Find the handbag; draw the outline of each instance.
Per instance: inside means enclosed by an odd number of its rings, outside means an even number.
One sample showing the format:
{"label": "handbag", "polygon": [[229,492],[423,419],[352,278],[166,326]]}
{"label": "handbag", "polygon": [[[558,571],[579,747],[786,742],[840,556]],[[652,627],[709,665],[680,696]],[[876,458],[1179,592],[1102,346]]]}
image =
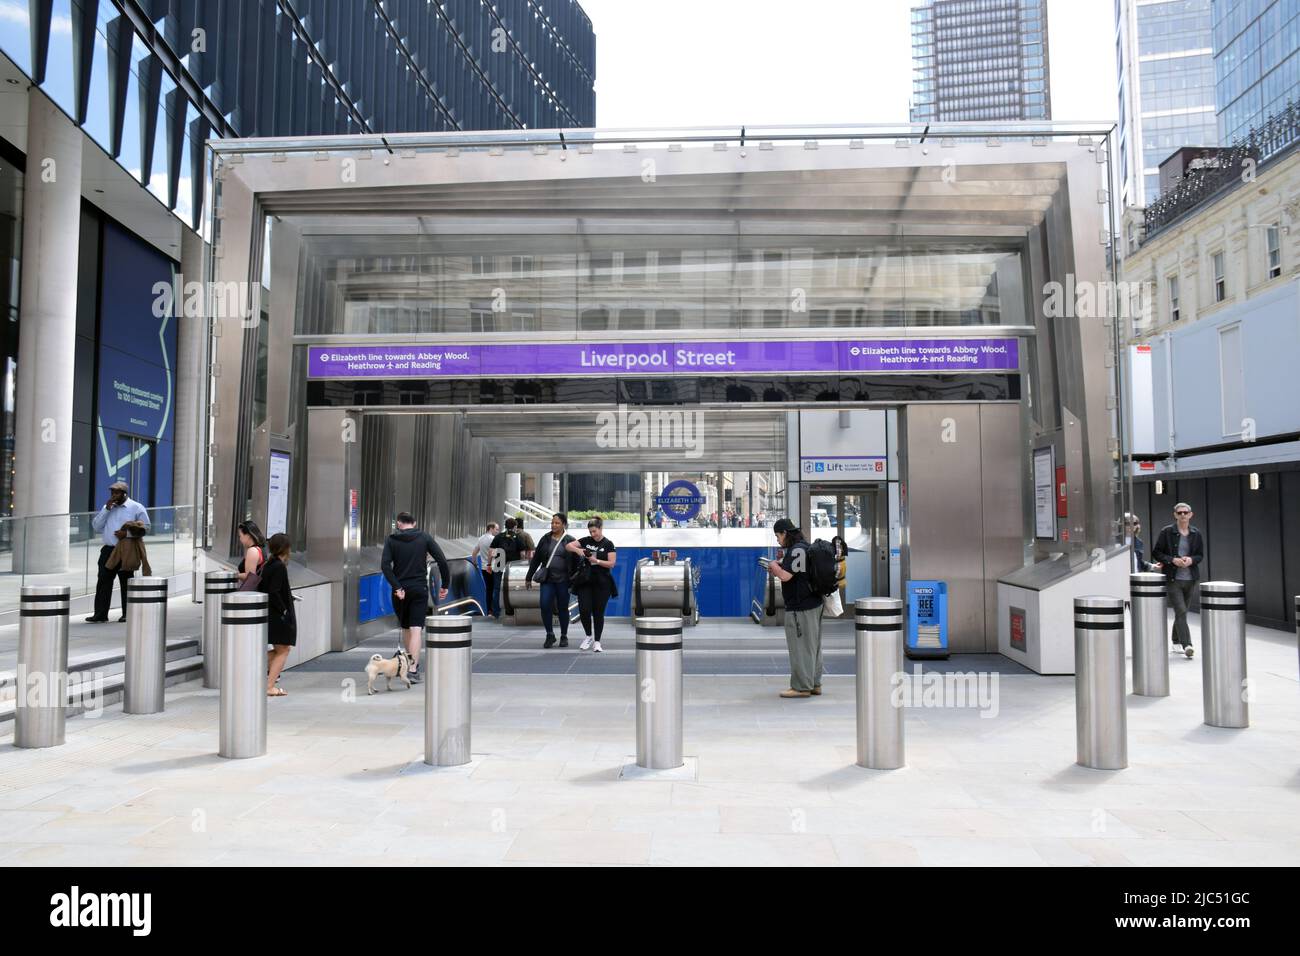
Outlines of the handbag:
{"label": "handbag", "polygon": [[592,570],[591,565],[585,561],[571,573],[569,580],[570,586],[574,588],[584,587],[590,584],[592,579]]}
{"label": "handbag", "polygon": [[838,588],[836,590],[827,595],[823,596],[823,606],[824,614],[829,616],[838,617],[842,615],[844,610]]}
{"label": "handbag", "polygon": [[549,568],[555,557],[562,549],[564,545],[564,537],[560,541],[554,545],[551,553],[545,565],[537,569],[533,576],[533,582],[540,584],[546,583],[549,579]]}

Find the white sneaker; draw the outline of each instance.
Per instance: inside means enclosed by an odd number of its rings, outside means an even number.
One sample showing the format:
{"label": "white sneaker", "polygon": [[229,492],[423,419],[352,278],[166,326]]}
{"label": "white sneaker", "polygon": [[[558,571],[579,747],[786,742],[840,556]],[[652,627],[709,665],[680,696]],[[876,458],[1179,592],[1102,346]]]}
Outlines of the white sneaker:
{"label": "white sneaker", "polygon": [[593,641],[592,637],[587,637],[580,646],[580,650],[585,651],[591,648]]}
{"label": "white sneaker", "polygon": [[602,652],[601,642],[597,641],[594,644],[593,651],[597,653]]}

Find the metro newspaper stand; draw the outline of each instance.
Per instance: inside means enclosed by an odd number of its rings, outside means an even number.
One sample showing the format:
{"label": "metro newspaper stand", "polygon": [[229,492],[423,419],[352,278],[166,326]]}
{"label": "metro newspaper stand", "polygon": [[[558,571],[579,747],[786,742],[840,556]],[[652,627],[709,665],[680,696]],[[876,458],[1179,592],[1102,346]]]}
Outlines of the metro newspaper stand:
{"label": "metro newspaper stand", "polygon": [[905,652],[908,659],[947,659],[949,655],[948,635],[947,582],[932,580],[907,581],[907,626]]}

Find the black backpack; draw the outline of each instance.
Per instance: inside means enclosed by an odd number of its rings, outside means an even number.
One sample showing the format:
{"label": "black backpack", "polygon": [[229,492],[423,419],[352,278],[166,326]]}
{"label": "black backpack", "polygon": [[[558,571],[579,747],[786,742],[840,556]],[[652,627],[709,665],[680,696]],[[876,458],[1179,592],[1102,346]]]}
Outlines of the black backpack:
{"label": "black backpack", "polygon": [[815,540],[807,544],[807,574],[810,587],[815,594],[822,596],[830,595],[837,590],[837,565],[835,548],[831,542],[824,540]]}

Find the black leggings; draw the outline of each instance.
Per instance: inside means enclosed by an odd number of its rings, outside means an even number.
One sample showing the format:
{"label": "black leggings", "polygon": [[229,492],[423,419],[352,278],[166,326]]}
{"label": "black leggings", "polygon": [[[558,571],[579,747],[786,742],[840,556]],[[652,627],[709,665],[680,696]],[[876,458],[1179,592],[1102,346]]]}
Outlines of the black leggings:
{"label": "black leggings", "polygon": [[577,589],[581,624],[586,635],[599,641],[603,632],[605,610],[611,595],[610,583],[597,577],[591,584]]}

